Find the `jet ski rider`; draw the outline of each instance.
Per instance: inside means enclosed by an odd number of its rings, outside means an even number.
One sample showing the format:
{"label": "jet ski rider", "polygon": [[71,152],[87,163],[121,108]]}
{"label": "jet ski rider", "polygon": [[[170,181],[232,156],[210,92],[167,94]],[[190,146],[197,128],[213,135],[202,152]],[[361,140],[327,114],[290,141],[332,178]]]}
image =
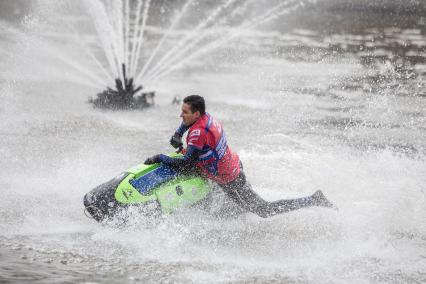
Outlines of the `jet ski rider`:
{"label": "jet ski rider", "polygon": [[187,144],[187,148],[183,150],[184,156],[174,158],[161,154],[148,158],[144,164],[163,163],[181,172],[187,172],[195,169],[197,173],[204,177],[212,180],[217,183],[232,200],[240,207],[245,210],[256,214],[264,218],[310,206],[333,207],[333,204],[327,200],[321,191],[317,191],[312,195],[306,197],[269,202],[260,197],[252,188],[246,179],[241,162],[237,154],[233,152],[228,145],[222,125],[213,117],[209,113],[205,112],[205,102],[204,98],[198,95],[191,95],[184,98],[181,113],[182,123],[170,140],[171,145],[176,148],[183,149],[182,136],[187,130],[188,132],[186,140]]}

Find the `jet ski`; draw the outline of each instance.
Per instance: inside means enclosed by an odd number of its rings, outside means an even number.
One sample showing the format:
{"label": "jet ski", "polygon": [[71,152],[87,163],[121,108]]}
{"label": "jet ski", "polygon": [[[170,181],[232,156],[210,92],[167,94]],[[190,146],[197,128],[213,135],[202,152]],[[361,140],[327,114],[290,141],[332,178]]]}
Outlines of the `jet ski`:
{"label": "jet ski", "polygon": [[[115,220],[119,220],[124,223],[129,216],[128,212],[139,214],[150,218],[172,213],[183,208],[195,207],[210,210],[216,205],[212,205],[212,196],[215,186],[213,183],[197,175],[185,174],[180,174],[175,170],[165,165],[158,163],[150,165],[140,164],[127,170],[110,180],[98,186],[86,194],[83,199],[86,217],[87,216],[99,222],[106,222]],[[182,154],[171,154],[172,157],[176,157]]]}

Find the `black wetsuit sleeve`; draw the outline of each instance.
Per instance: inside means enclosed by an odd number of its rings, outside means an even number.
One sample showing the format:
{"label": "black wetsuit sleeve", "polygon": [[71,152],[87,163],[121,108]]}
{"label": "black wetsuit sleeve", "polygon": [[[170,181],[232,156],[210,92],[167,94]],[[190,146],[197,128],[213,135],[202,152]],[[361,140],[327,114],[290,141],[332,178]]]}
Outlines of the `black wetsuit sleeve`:
{"label": "black wetsuit sleeve", "polygon": [[173,168],[181,172],[184,171],[189,171],[195,168],[195,166],[199,157],[201,153],[201,150],[196,148],[196,147],[189,145],[187,148],[186,154],[182,157],[173,158],[162,154],[159,157],[160,162]]}
{"label": "black wetsuit sleeve", "polygon": [[183,135],[189,128],[189,126],[186,126],[186,125],[182,123],[176,131],[175,133],[179,134],[180,136],[184,136]]}

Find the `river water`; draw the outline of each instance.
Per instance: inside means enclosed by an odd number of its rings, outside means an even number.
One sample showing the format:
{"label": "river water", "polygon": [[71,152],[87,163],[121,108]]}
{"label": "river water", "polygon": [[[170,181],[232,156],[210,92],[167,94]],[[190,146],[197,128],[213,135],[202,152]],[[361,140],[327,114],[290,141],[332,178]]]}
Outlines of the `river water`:
{"label": "river water", "polygon": [[[322,9],[307,8],[289,18],[244,34],[231,44],[213,52],[170,74],[148,87],[157,91],[155,107],[142,111],[102,111],[94,109],[85,101],[101,90],[85,86],[70,66],[48,56],[39,44],[27,38],[28,18],[21,19],[24,24],[1,21],[0,56],[2,67],[0,78],[0,283],[270,283],[426,283],[426,93],[425,18],[423,13],[400,13],[388,20],[388,10],[325,7]],[[269,200],[305,196],[320,188],[337,206],[338,211],[314,207],[266,219],[250,214],[222,221],[191,210],[167,216],[156,226],[147,226],[135,215],[133,225],[120,229],[101,225],[83,215],[82,197],[86,192],[153,154],[171,152],[168,139],[179,124],[179,106],[171,104],[173,96],[200,93],[206,98],[208,111],[223,123],[230,145],[240,156],[249,180],[259,194]],[[76,59],[72,39],[62,46],[61,53]]]}

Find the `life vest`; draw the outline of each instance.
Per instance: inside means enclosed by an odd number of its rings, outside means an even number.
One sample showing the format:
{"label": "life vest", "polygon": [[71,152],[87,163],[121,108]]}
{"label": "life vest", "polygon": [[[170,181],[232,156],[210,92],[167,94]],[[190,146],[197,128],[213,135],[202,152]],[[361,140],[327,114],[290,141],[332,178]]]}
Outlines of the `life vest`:
{"label": "life vest", "polygon": [[233,153],[227,144],[226,138],[221,124],[209,114],[205,113],[189,128],[187,138],[187,145],[190,145],[202,151],[201,152],[196,165],[202,176],[204,176],[220,184],[226,184],[236,179],[240,172],[239,158],[237,154]]}

